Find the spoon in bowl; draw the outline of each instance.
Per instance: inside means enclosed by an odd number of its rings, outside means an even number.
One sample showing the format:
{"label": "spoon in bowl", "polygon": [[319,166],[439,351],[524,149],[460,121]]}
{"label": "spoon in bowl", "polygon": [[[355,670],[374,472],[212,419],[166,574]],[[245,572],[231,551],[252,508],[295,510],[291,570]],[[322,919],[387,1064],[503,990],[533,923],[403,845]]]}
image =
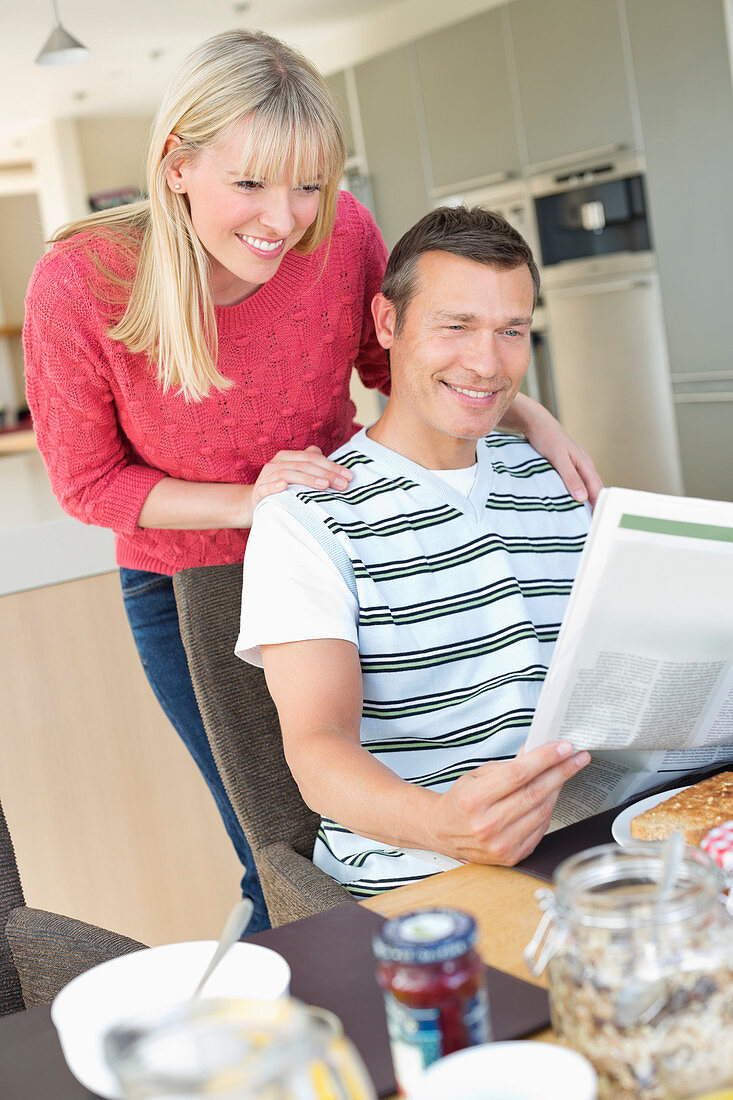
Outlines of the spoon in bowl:
{"label": "spoon in bowl", "polygon": [[215,969],[232,946],[239,940],[246,930],[250,922],[254,908],[252,900],[248,898],[242,898],[234,905],[225,922],[219,941],[210,961],[192,995],[192,1000],[199,997],[206,983]]}

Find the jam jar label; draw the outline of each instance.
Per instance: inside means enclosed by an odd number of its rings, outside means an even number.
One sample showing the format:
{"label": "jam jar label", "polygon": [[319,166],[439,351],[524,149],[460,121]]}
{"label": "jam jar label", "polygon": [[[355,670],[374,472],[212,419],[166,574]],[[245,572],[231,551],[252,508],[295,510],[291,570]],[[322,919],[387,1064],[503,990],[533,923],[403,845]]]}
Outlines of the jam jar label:
{"label": "jam jar label", "polygon": [[[448,1020],[441,1019],[441,1009],[437,1007],[417,1008],[403,1004],[390,993],[385,993],[385,1008],[392,1055],[396,1078],[403,1093],[411,1092],[425,1068],[437,1060],[445,1053],[443,1029]],[[481,987],[474,996],[464,1002],[462,1009],[462,1021],[466,1039],[464,1045],[474,1045],[490,1041],[490,1031],[487,993]]]}
{"label": "jam jar label", "polygon": [[491,1038],[491,1031],[487,991],[481,986],[476,994],[466,1003],[465,1009],[464,1022],[470,1041],[470,1045],[474,1045],[489,1042]]}
{"label": "jam jar label", "polygon": [[390,1044],[396,1078],[402,1094],[410,1092],[426,1067],[439,1059],[442,1052],[442,1032],[440,1024],[440,1010],[436,1008],[413,1008],[400,1003],[391,993],[385,993],[385,1005]]}

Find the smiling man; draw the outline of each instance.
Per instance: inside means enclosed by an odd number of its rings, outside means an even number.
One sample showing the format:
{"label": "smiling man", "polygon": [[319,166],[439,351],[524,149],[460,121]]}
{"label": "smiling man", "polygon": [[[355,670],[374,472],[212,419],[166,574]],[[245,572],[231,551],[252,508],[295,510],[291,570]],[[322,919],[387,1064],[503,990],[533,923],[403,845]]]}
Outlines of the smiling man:
{"label": "smiling man", "polygon": [[556,472],[523,440],[492,432],[514,397],[530,363],[530,325],[540,279],[528,244],[503,218],[483,210],[442,208],[427,215],[398,242],[372,307],[378,340],[390,353],[392,391],[382,417],[332,456],[355,475],[344,491],[291,489],[263,501],[256,510],[245,566],[239,657],[263,666],[281,720],[286,758],[307,803],[323,816],[313,860],[359,898],[422,877],[460,860],[511,865],[528,855],[545,833],[559,790],[590,758],[563,742],[520,754],[560,625],[587,529],[587,509],[570,498]]}

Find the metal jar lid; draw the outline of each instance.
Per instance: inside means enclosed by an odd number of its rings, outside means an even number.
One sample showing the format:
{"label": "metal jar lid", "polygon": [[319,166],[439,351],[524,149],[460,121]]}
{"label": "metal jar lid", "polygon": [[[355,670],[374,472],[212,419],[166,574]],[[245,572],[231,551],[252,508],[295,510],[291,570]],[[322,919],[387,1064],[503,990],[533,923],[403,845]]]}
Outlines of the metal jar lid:
{"label": "metal jar lid", "polygon": [[388,921],[373,939],[374,954],[380,960],[422,965],[426,965],[443,962],[457,958],[473,948],[477,935],[476,922],[468,913],[448,908],[438,908],[415,911]]}

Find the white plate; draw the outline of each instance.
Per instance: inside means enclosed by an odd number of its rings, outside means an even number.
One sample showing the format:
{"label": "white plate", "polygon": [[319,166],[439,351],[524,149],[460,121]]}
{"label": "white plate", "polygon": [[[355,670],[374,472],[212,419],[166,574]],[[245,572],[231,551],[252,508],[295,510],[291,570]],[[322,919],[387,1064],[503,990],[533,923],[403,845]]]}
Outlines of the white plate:
{"label": "white plate", "polygon": [[591,1064],[578,1053],[555,1044],[526,1041],[502,1042],[479,1045],[451,1054],[429,1066],[409,1094],[411,1100],[483,1100],[490,1097],[494,1100],[594,1100],[597,1096],[597,1076]]}
{"label": "white plate", "polygon": [[[216,946],[216,941],[194,941],[149,948],[112,959],[89,970],[75,978],[57,995],[51,1007],[51,1014],[67,1064],[76,1078],[91,1091],[111,1100],[119,1100],[121,1093],[103,1055],[103,1036],[114,1024],[143,1012],[163,1011],[190,997]],[[249,943],[236,943],[205,985],[204,997],[239,998],[272,1001],[289,992],[290,968],[282,956],[267,948]]]}
{"label": "white plate", "polygon": [[[649,796],[631,805],[618,814],[612,824],[611,830],[613,838],[620,846],[625,847],[642,842],[632,836],[630,830],[631,819],[654,807],[678,793],[687,789],[690,785],[683,786]],[[658,840],[646,843],[659,843]]]}

